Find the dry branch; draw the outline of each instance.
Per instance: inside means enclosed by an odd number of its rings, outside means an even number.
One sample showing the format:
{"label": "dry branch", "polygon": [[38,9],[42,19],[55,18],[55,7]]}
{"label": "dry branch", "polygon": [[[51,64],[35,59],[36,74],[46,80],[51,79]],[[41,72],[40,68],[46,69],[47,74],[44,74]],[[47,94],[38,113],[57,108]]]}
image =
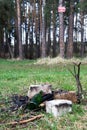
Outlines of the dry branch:
{"label": "dry branch", "polygon": [[83,92],[82,87],[80,80],[80,68],[81,62],[77,64],[76,63],[72,63],[74,64],[74,72],[73,72],[69,69],[68,69],[72,75],[73,75],[76,80],[77,87],[77,91],[78,99],[81,100],[82,96],[82,90]]}
{"label": "dry branch", "polygon": [[14,125],[21,124],[19,125],[23,124],[33,121],[37,119],[39,119],[43,117],[45,115],[38,115],[36,116],[35,116],[29,119],[17,121],[9,122],[11,123],[6,123],[6,125]]}

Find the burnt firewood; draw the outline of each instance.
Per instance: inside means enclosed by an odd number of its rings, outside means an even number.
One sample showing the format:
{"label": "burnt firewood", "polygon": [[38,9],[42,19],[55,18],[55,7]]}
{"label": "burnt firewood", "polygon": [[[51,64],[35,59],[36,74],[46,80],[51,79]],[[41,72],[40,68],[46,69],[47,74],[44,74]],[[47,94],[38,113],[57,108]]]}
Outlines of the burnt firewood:
{"label": "burnt firewood", "polygon": [[74,103],[77,103],[78,102],[78,98],[76,92],[74,91],[68,91],[60,90],[62,91],[58,90],[54,92],[54,99],[59,99],[70,100]]}
{"label": "burnt firewood", "polygon": [[42,102],[46,101],[53,100],[54,96],[53,92],[51,95],[50,93],[48,94],[43,95],[42,100]]}
{"label": "burnt firewood", "polygon": [[14,95],[10,98],[12,98],[12,106],[10,108],[11,111],[15,111],[19,109],[20,108],[24,108],[29,101],[29,100],[28,96]]}
{"label": "burnt firewood", "polygon": [[44,94],[43,91],[40,91],[40,92],[33,96],[30,100],[26,105],[25,110],[27,108],[31,110],[33,110],[39,108],[39,105],[44,102],[46,101],[53,100],[53,94],[48,93],[50,94]]}

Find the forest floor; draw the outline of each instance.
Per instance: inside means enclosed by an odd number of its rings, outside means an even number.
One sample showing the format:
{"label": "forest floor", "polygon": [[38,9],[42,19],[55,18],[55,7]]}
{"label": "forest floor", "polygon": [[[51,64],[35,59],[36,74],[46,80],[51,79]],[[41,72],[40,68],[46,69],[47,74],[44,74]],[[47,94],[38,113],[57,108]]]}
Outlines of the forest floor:
{"label": "forest floor", "polygon": [[50,114],[46,114],[43,110],[39,112],[36,113],[39,114],[44,114],[44,118],[43,116],[41,119],[30,122],[24,125],[20,125],[12,126],[5,124],[8,122],[9,122],[20,119],[23,113],[20,112],[22,111],[19,111],[15,113],[10,114],[6,112],[1,112],[1,108],[3,107],[7,107],[8,103],[7,104],[1,103],[5,100],[7,102],[9,98],[10,97],[14,94],[25,95],[27,95],[28,90],[30,85],[35,84],[41,84],[47,83],[52,84],[52,88],[53,90],[58,89],[68,90],[72,90],[76,91],[77,90],[76,86],[76,82],[74,78],[68,69],[71,69],[73,72],[73,62],[80,63],[78,62],[82,62],[81,66],[80,79],[81,83],[83,87],[83,90],[87,92],[87,61],[86,57],[84,60],[79,59],[65,60],[64,60],[57,58],[52,59],[48,58],[47,59],[31,60],[25,60],[21,61],[13,60],[8,60],[0,59],[0,123],[0,130],[15,130],[19,129],[26,130],[86,130],[87,128],[87,104],[83,105],[84,104],[73,104],[73,110],[71,114],[68,114],[56,119],[51,115]]}

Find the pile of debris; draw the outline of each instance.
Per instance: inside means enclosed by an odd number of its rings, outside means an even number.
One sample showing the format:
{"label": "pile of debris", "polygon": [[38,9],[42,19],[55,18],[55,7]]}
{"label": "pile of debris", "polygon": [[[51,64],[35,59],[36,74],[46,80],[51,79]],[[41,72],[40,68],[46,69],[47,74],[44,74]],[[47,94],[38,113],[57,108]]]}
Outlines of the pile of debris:
{"label": "pile of debris", "polygon": [[[47,103],[48,102],[52,100],[52,102],[55,101],[53,102],[57,102],[57,100],[58,100],[62,102],[63,99],[63,101],[66,100],[64,101],[68,100],[72,102],[73,103],[78,103],[78,97],[75,91],[71,91],[59,90],[61,89],[53,91],[52,90],[52,85],[48,84],[43,84],[39,85],[31,85],[29,88],[29,90],[27,96],[13,95],[12,98],[12,106],[10,107],[11,111],[15,111],[19,109],[20,108],[24,110],[28,110],[26,109],[33,110],[37,110],[41,108],[45,108],[48,106],[46,105]],[[64,108],[64,103],[63,106]]]}
{"label": "pile of debris", "polygon": [[29,88],[29,90],[27,96],[13,95],[12,98],[12,106],[10,107],[11,111],[15,111],[19,109],[20,108],[24,110],[28,110],[26,109],[33,110],[37,110],[41,108],[45,108],[48,106],[46,105],[49,101],[53,100],[51,101],[54,102],[52,101],[57,102],[58,99],[60,101],[61,99],[60,105],[63,99],[63,102],[65,99],[65,103],[64,102],[63,105],[64,108],[64,103],[65,105],[66,107],[66,103],[67,105],[66,100],[72,101],[70,102],[74,103],[78,103],[78,97],[75,91],[71,91],[59,90],[61,89],[53,91],[52,90],[52,85],[48,84],[43,84],[39,85],[31,85]]}

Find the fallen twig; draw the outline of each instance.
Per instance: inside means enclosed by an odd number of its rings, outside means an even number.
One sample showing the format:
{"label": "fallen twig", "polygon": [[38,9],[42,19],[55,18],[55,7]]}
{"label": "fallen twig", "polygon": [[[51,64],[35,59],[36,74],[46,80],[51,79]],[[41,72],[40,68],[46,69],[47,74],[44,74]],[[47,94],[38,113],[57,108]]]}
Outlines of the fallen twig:
{"label": "fallen twig", "polygon": [[35,116],[29,119],[17,121],[9,122],[11,123],[6,123],[6,125],[14,125],[21,124],[19,125],[23,124],[33,121],[37,119],[39,119],[43,117],[45,115],[38,115],[36,116]]}

